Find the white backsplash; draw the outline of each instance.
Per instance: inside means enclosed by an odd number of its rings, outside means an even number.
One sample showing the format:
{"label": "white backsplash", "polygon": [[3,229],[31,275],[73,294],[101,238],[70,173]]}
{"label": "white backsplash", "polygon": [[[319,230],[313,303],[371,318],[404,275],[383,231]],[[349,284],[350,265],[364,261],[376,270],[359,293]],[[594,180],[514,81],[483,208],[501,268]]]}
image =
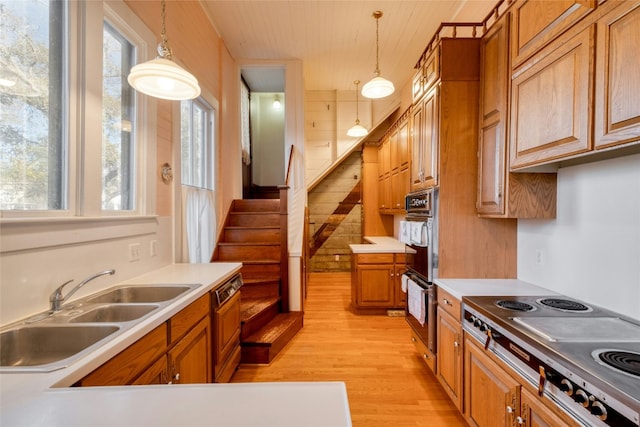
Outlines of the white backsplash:
{"label": "white backsplash", "polygon": [[[0,325],[4,325],[31,315],[47,310],[49,306],[49,296],[56,287],[71,279],[76,283],[94,273],[113,268],[117,271],[113,276],[106,275],[95,280],[72,296],[73,300],[171,263],[173,259],[173,251],[171,234],[173,218],[159,217],[156,233],[124,238],[117,238],[85,243],[10,252],[0,254]],[[128,261],[128,248],[131,243],[140,243],[140,260],[132,262]],[[156,240],[156,256],[151,256],[151,240]]]}
{"label": "white backsplash", "polygon": [[518,220],[518,278],[569,296],[616,311],[640,320],[640,154],[559,169],[558,173],[557,216],[555,220]]}

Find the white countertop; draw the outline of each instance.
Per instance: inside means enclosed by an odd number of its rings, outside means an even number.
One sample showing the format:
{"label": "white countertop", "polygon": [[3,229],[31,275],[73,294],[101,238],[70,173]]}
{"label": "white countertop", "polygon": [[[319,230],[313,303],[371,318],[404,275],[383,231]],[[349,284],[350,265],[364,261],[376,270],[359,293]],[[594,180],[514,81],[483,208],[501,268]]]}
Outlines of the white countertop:
{"label": "white countertop", "polygon": [[126,426],[130,425],[185,426],[209,424],[229,426],[351,426],[345,383],[271,383],[172,385],[70,388],[71,385],[117,354],[201,296],[233,277],[241,268],[241,263],[211,263],[207,264],[173,264],[121,283],[122,284],[154,284],[199,283],[196,287],[84,357],[57,371],[41,373],[0,373],[0,423],[3,427],[16,426]]}
{"label": "white countertop", "polygon": [[508,296],[536,296],[557,295],[557,293],[536,285],[516,279],[451,279],[435,278],[434,283],[448,292],[453,296],[461,300],[463,296],[478,296],[485,295],[489,296],[493,295],[497,296],[501,295]]}
{"label": "white countertop", "polygon": [[371,243],[367,244],[350,244],[351,251],[354,253],[405,253],[405,244],[393,237],[379,236],[365,236],[364,239]]}

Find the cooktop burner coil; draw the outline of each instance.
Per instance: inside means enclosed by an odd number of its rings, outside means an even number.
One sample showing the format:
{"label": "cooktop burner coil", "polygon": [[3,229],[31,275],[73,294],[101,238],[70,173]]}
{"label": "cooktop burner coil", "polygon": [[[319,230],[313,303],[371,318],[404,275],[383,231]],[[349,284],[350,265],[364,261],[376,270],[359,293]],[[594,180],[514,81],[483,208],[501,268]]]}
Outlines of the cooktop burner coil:
{"label": "cooktop burner coil", "polygon": [[537,301],[537,302],[550,308],[556,309],[564,311],[575,312],[588,312],[592,311],[592,308],[586,305],[576,301],[566,299],[550,298],[545,298]]}
{"label": "cooktop burner coil", "polygon": [[535,310],[535,307],[530,304],[523,302],[515,300],[499,300],[495,302],[496,306],[497,306],[503,309],[514,311],[526,312]]}
{"label": "cooktop burner coil", "polygon": [[601,349],[593,352],[594,358],[598,361],[606,366],[636,377],[640,377],[640,353],[622,350],[612,349]]}

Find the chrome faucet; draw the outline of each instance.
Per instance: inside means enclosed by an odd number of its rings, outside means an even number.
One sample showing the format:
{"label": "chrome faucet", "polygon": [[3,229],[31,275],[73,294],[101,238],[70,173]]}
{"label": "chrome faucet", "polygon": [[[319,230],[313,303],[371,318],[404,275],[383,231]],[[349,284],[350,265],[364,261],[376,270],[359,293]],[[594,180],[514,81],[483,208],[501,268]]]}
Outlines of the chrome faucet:
{"label": "chrome faucet", "polygon": [[74,280],[70,280],[64,283],[60,286],[51,294],[49,299],[51,304],[50,312],[55,312],[59,311],[66,300],[72,296],[75,292],[81,288],[86,284],[91,281],[99,277],[107,274],[112,275],[115,273],[115,269],[110,269],[92,275],[88,277],[81,282],[76,286],[65,296],[62,295],[62,290],[65,286]]}

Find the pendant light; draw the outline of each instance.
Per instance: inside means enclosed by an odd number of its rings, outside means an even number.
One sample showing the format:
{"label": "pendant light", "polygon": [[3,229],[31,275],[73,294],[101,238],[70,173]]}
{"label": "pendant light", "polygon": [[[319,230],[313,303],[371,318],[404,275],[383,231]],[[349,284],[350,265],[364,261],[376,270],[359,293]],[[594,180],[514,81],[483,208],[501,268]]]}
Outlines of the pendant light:
{"label": "pendant light", "polygon": [[162,24],[161,33],[162,41],[158,46],[158,52],[159,56],[152,60],[136,65],[132,68],[128,77],[129,84],[136,90],[150,96],[163,99],[172,100],[186,100],[193,99],[199,96],[201,91],[196,78],[172,60],[172,52],[168,44],[165,26],[165,0],[162,0]]}
{"label": "pendant light", "polygon": [[360,82],[359,80],[355,80],[354,83],[356,86],[356,116],[355,125],[347,131],[347,135],[351,137],[362,137],[368,135],[368,130],[360,124],[358,113],[358,86]]}
{"label": "pendant light", "polygon": [[362,91],[362,95],[365,97],[374,99],[383,98],[392,94],[395,89],[392,82],[381,77],[380,78],[379,61],[379,40],[378,21],[384,14],[380,11],[376,11],[372,14],[376,21],[376,67],[374,73],[376,76],[364,85]]}

